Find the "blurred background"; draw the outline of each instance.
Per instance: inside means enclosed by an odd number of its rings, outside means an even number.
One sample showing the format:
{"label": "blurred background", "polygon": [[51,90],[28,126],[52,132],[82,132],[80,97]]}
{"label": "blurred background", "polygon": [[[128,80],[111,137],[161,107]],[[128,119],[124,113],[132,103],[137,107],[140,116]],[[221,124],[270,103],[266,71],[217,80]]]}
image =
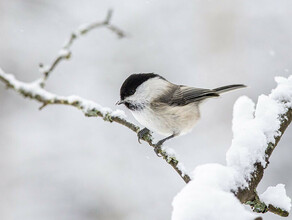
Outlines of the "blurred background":
{"label": "blurred background", "polygon": [[[73,54],[71,61],[61,63],[48,80],[46,89],[61,95],[78,95],[114,109],[122,82],[130,73],[153,72],[160,74],[172,82],[207,88],[212,88],[234,83],[245,83],[249,88],[225,94],[220,98],[207,101],[202,107],[202,118],[190,134],[167,142],[167,146],[174,149],[189,172],[201,163],[225,163],[225,154],[232,141],[232,110],[235,100],[242,95],[250,96],[256,103],[259,94],[268,94],[275,85],[274,76],[289,76],[292,71],[292,0],[221,0],[183,0],[179,1],[145,0],[141,1],[95,0],[72,1],[68,0],[0,0],[0,65],[4,71],[14,73],[18,79],[29,82],[39,78],[38,63],[48,64],[55,57],[70,33],[84,23],[103,20],[109,8],[115,9],[112,22],[126,32],[127,38],[121,39],[106,29],[96,29],[77,41],[72,48]],[[129,220],[170,219],[172,209],[171,204],[173,198],[185,184],[170,166],[157,156],[147,144],[138,144],[136,135],[128,129],[117,124],[104,122],[99,118],[87,118],[79,111],[69,106],[48,106],[39,112],[39,103],[24,98],[12,91],[8,90],[0,82],[0,219],[10,220],[110,220],[114,219]],[[292,198],[292,165],[291,160],[292,126],[290,126],[274,152],[259,188],[261,194],[268,186],[285,183],[288,195]],[[266,220],[281,218],[272,214],[264,214]],[[135,121],[125,107],[119,107],[127,112],[129,120]]]}

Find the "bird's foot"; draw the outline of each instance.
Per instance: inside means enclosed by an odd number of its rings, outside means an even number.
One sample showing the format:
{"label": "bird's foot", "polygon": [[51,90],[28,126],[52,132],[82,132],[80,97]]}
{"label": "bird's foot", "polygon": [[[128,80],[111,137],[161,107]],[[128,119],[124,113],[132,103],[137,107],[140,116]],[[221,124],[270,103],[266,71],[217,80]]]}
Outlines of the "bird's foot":
{"label": "bird's foot", "polygon": [[149,139],[151,134],[149,129],[145,128],[141,130],[137,133],[138,139],[138,141],[141,145],[141,141],[139,140],[143,139],[141,140],[145,140]]}
{"label": "bird's foot", "polygon": [[155,144],[156,147],[161,148],[161,147],[166,140],[167,139],[163,139],[159,141]]}
{"label": "bird's foot", "polygon": [[158,157],[162,157],[161,152],[162,151],[161,146],[155,146],[154,149],[154,151]]}
{"label": "bird's foot", "polygon": [[165,141],[165,139],[163,139],[159,141],[155,144],[154,149],[154,151],[158,157],[161,157],[162,156],[161,153],[162,150],[161,147]]}

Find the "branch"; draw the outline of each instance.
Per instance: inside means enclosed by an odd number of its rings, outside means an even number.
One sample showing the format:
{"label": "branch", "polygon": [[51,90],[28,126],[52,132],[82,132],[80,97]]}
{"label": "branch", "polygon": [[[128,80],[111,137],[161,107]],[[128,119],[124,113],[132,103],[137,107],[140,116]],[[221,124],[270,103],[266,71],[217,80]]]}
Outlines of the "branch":
{"label": "branch", "polygon": [[[219,215],[221,219],[237,219],[240,215],[240,219],[262,219],[262,218],[244,208],[241,203],[244,203],[251,206],[254,212],[259,212],[264,213],[268,211],[281,216],[288,216],[291,204],[283,185],[280,194],[278,193],[279,187],[275,187],[266,192],[259,197],[256,190],[257,187],[262,178],[264,170],[267,166],[270,157],[292,119],[292,75],[288,78],[276,77],[278,85],[269,96],[263,95],[259,96],[256,107],[252,100],[246,97],[242,97],[237,100],[234,106],[233,121],[233,137],[232,144],[226,155],[227,165],[223,165],[215,163],[197,166],[193,172],[192,180],[177,194],[172,203],[173,207],[172,220],[189,219],[217,219]],[[273,199],[276,193],[278,199]],[[260,198],[268,203],[266,205]]]}
{"label": "branch", "polygon": [[[134,124],[126,120],[120,110],[113,111],[108,108],[104,108],[90,100],[87,100],[77,96],[70,96],[66,97],[54,94],[44,90],[45,83],[50,74],[57,66],[62,61],[71,58],[71,47],[78,38],[86,34],[92,30],[100,27],[104,27],[116,34],[119,38],[123,38],[125,35],[123,31],[116,26],[110,23],[112,17],[113,11],[109,10],[105,19],[101,22],[97,22],[81,25],[77,30],[72,33],[58,54],[58,55],[53,61],[51,65],[46,65],[40,64],[40,70],[43,74],[43,78],[37,80],[31,83],[26,83],[16,80],[12,74],[6,74],[0,67],[0,81],[4,82],[8,88],[11,88],[25,97],[28,97],[42,103],[39,109],[41,110],[48,105],[57,104],[69,105],[77,108],[83,111],[84,115],[90,117],[102,117],[105,121],[118,123],[127,127],[136,133],[139,133],[140,128]],[[143,139],[145,141],[152,147],[158,147],[158,152],[166,162],[170,164],[186,183],[190,181],[190,177],[186,175],[183,169],[183,165],[178,161],[173,153],[169,153],[165,150],[153,143],[151,134],[147,134]]]}
{"label": "branch", "polygon": [[118,36],[120,38],[121,38],[125,37],[125,33],[122,30],[115,26],[110,23],[112,17],[113,11],[109,10],[105,19],[101,22],[93,22],[88,24],[84,24],[79,27],[78,29],[71,33],[70,37],[69,38],[65,43],[61,50],[59,51],[58,56],[54,58],[53,62],[49,65],[45,65],[41,63],[39,65],[40,69],[39,69],[42,74],[43,72],[43,79],[41,85],[43,87],[45,86],[45,82],[51,73],[61,61],[70,59],[71,55],[72,55],[71,48],[71,47],[76,40],[82,36],[95,29],[98,28],[104,27],[108,29]]}
{"label": "branch", "polygon": [[282,217],[287,217],[289,216],[289,212],[280,208],[274,206],[270,204],[268,205],[261,201],[260,200],[256,192],[255,193],[255,199],[252,201],[248,201],[244,203],[252,207],[253,211],[258,213],[262,213],[271,212],[278,215]]}
{"label": "branch", "polygon": [[[235,150],[239,151],[242,146],[246,147],[250,154],[249,163],[253,161],[252,166],[239,162],[232,162],[231,160],[232,152],[229,152],[229,165],[237,169],[241,166],[241,170],[248,170],[248,173],[242,172],[246,182],[241,184],[245,187],[240,186],[235,190],[235,194],[240,201],[253,207],[254,211],[264,213],[268,211],[272,212],[281,216],[289,216],[288,212],[272,205],[267,205],[260,201],[257,191],[257,187],[261,180],[264,174],[264,170],[268,167],[270,156],[278,144],[286,129],[292,121],[292,75],[288,79],[276,77],[278,84],[277,88],[268,96],[261,95],[255,110],[251,110],[251,112],[244,116],[238,116],[236,117],[244,117],[235,119],[243,122],[238,122],[238,128],[234,128],[236,133],[241,132],[238,136],[242,136],[233,142],[241,141],[245,138],[252,146],[243,146],[247,143],[237,143],[237,149],[230,149],[230,151],[236,152]],[[239,109],[247,109],[251,108],[248,99],[244,97],[245,101],[238,100],[238,108],[233,111],[243,111]],[[248,141],[251,137],[250,133],[245,134],[245,129],[253,129],[251,132],[258,134],[252,136],[252,141]],[[263,146],[257,143],[266,140],[267,142]],[[236,159],[242,159],[237,154]]]}
{"label": "branch", "polygon": [[[273,144],[272,142],[268,143],[265,153],[266,157],[266,166],[264,166],[260,163],[259,162],[254,165],[255,169],[253,173],[250,175],[252,176],[250,181],[248,187],[247,187],[243,189],[239,188],[237,193],[236,194],[237,198],[243,203],[245,203],[252,206],[256,212],[264,213],[268,211],[286,218],[289,214],[288,212],[279,208],[277,208],[272,205],[268,205],[268,206],[259,200],[259,197],[256,190],[258,185],[262,179],[264,172],[264,170],[268,167],[269,161],[270,156],[271,156],[274,149],[275,149],[279,142],[286,129],[289,125],[291,123],[292,117],[292,109],[290,108],[289,108],[286,113],[279,116],[279,120],[281,121],[281,125],[279,129],[280,133],[280,135],[275,138],[275,142]],[[257,208],[260,207],[262,208]]]}
{"label": "branch", "polygon": [[[4,71],[0,69],[0,79],[6,86],[21,94],[22,96],[27,97],[42,103],[41,109],[48,105],[56,104],[69,105],[74,107],[82,111],[85,116],[92,117],[102,117],[104,121],[115,122],[120,124],[128,128],[136,133],[139,133],[140,128],[134,124],[128,121],[124,117],[124,113],[120,110],[112,111],[111,109],[102,107],[94,102],[77,96],[62,96],[48,92],[42,86],[42,79],[40,79],[31,83],[26,83],[19,81],[15,79],[14,75],[5,73]],[[182,166],[176,158],[165,150],[159,148],[159,153],[168,164],[170,164],[186,183],[190,181],[190,177],[186,174],[181,167]],[[153,147],[157,147],[152,141],[152,137],[150,133],[142,139]]]}

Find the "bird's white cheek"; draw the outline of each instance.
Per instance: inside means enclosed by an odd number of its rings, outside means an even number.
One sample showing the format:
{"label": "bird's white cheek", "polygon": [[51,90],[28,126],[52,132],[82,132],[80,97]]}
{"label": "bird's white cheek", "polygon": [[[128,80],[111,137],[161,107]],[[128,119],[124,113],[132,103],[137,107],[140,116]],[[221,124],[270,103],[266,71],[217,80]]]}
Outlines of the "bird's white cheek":
{"label": "bird's white cheek", "polygon": [[158,97],[159,97],[163,94],[169,89],[170,83],[164,80],[158,78],[154,78],[148,80],[142,84],[137,88],[135,93],[132,96],[128,97],[129,100],[133,102],[142,103],[147,104],[145,103],[149,103]]}

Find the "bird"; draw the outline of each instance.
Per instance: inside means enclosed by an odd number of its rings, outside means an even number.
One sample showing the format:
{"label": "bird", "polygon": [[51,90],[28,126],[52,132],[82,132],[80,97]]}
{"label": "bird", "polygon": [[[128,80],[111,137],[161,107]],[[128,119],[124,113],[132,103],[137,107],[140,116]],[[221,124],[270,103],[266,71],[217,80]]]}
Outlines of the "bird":
{"label": "bird", "polygon": [[123,104],[130,110],[136,120],[146,127],[138,132],[138,141],[151,131],[159,134],[165,136],[165,138],[157,142],[156,146],[160,148],[165,141],[175,137],[189,133],[200,118],[200,111],[199,107],[201,103],[207,99],[217,97],[222,93],[241,88],[246,87],[244,84],[234,84],[220,87],[213,89],[208,89],[198,88],[182,85],[177,85],[170,82],[160,75],[153,73],[139,73],[135,74],[131,74],[123,83],[120,89],[120,99],[116,104],[120,105]]}

